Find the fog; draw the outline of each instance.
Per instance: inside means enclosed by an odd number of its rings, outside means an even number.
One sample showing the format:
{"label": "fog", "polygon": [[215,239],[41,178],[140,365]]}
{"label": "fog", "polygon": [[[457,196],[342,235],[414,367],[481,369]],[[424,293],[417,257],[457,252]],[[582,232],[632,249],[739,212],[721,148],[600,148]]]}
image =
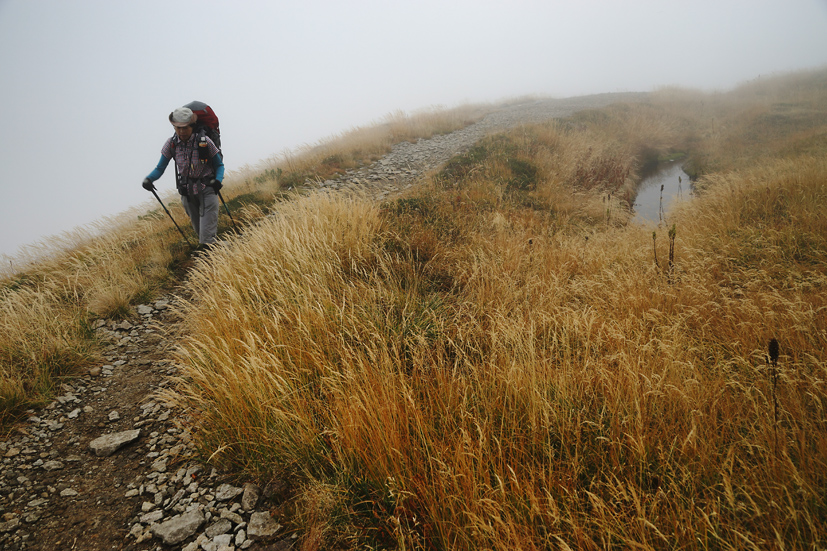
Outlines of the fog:
{"label": "fog", "polygon": [[[157,163],[164,140],[173,133],[166,116],[176,107],[195,99],[209,103],[219,115],[227,170],[233,171],[353,128],[377,122],[392,111],[495,101],[526,95],[562,97],[616,91],[650,91],[669,84],[711,91],[729,89],[744,81],[827,64],[827,0],[696,0],[692,2],[646,1],[422,0],[415,2],[346,0],[218,1],[0,0],[0,187],[4,212],[0,220],[0,254],[15,255],[20,247],[155,200],[139,184]],[[175,190],[172,166],[157,185],[164,194]]]}

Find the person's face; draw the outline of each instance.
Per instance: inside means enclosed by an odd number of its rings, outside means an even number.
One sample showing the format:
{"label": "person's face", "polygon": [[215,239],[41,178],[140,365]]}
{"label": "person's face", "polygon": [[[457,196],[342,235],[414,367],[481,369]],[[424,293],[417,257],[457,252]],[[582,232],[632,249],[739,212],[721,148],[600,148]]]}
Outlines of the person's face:
{"label": "person's face", "polygon": [[179,139],[180,140],[185,142],[192,136],[193,130],[191,126],[182,127],[176,126],[175,131]]}

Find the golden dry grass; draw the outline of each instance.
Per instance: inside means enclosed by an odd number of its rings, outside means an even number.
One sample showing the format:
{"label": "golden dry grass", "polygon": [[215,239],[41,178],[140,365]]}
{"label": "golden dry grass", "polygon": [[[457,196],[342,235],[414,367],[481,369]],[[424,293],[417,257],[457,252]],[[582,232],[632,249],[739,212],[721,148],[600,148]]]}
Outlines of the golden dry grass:
{"label": "golden dry grass", "polygon": [[[181,356],[187,367],[174,397],[197,411],[200,445],[216,462],[258,477],[284,476],[294,483],[296,525],[305,548],[490,549],[712,548],[717,549],[812,549],[827,542],[826,316],[827,164],[769,133],[764,156],[745,167],[735,136],[698,137],[695,106],[682,104],[616,108],[487,139],[432,178],[420,192],[381,207],[355,198],[313,196],[280,205],[272,216],[198,265],[189,278],[195,298],[184,307],[187,328]],[[623,200],[613,196],[635,179],[649,152],[667,153],[688,145],[709,152],[708,138],[729,144],[697,186],[704,192],[675,213],[675,265],[670,269],[654,266],[651,230],[625,224]],[[774,397],[765,355],[770,337],[781,343],[780,382]],[[668,238],[661,227],[654,243],[664,255]],[[773,401],[779,402],[779,423],[773,420]]]}
{"label": "golden dry grass", "polygon": [[[191,262],[188,247],[164,211],[153,201],[150,212],[133,211],[28,247],[24,253],[4,264],[0,288],[0,323],[4,329],[0,337],[0,426],[5,428],[33,405],[48,399],[60,378],[70,375],[96,358],[100,349],[89,326],[98,318],[120,318],[130,315],[130,308],[181,282],[182,275]],[[264,216],[276,201],[285,197],[284,190],[295,185],[302,189],[305,177],[331,177],[349,166],[366,162],[390,148],[393,143],[450,131],[468,124],[485,112],[483,107],[467,106],[444,110],[431,109],[409,115],[394,112],[380,123],[332,137],[311,148],[291,154],[256,171],[249,169],[228,176],[223,193],[238,225],[253,224]],[[163,198],[164,203],[191,241],[196,240],[175,194]],[[223,234],[231,230],[230,222],[222,213],[219,229]],[[342,166],[332,161],[338,158],[346,161]]]}
{"label": "golden dry grass", "polygon": [[[287,188],[331,176],[380,156],[392,142],[463,125],[472,114],[437,116],[421,128],[402,114],[238,174],[225,194],[249,229],[195,264],[187,279],[194,298],[184,306],[187,322],[181,354],[186,369],[172,398],[187,404],[196,419],[201,450],[216,462],[257,477],[286,476],[294,493],[289,508],[303,549],[348,548],[453,549],[642,548],[813,549],[827,542],[826,309],[825,305],[827,98],[823,71],[748,85],[726,95],[664,90],[648,105],[618,106],[489,138],[424,182],[418,192],[383,206],[355,198],[293,195],[294,201],[273,202]],[[127,307],[176,282],[186,258],[177,231],[158,210],[60,251],[3,280],[0,397],[6,422],[48,394],[57,379],[88,362],[97,350],[88,325],[96,317],[126,315]],[[670,215],[676,229],[674,267],[654,266],[652,231],[626,224],[634,186],[646,164],[679,151],[690,154],[699,196]],[[765,351],[771,337],[780,341],[780,383],[773,394]],[[654,242],[662,258],[668,246],[667,228],[657,229]],[[180,224],[185,219],[176,201],[167,203]]]}

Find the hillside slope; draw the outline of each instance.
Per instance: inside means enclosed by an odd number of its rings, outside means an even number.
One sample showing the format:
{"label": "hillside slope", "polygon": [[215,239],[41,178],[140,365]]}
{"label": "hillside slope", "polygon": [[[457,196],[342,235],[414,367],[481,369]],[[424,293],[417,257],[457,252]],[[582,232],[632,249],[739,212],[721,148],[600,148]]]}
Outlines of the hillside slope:
{"label": "hillside slope", "polygon": [[[11,550],[102,549],[156,549],[161,538],[160,526],[195,503],[200,513],[177,546],[206,538],[219,542],[231,541],[241,549],[288,549],[294,540],[282,529],[267,537],[268,526],[253,523],[253,516],[278,506],[281,488],[278,482],[260,485],[263,497],[253,504],[253,488],[232,497],[233,488],[244,489],[244,480],[230,478],[204,464],[190,438],[191,413],[163,404],[158,395],[180,371],[175,352],[180,335],[177,318],[170,307],[175,295],[187,296],[186,285],[168,295],[131,308],[128,321],[102,320],[95,333],[107,343],[103,360],[81,370],[82,376],[62,382],[56,400],[43,409],[30,410],[25,421],[0,444],[3,466],[0,476],[0,547]],[[579,110],[598,108],[616,101],[645,101],[646,94],[606,94],[565,100],[537,100],[500,108],[475,124],[449,134],[399,144],[377,162],[320,183],[323,191],[352,190],[382,200],[417,183],[427,173],[442,165],[459,152],[467,151],[490,131],[567,116]],[[89,444],[101,435],[139,430],[137,437],[107,457],[97,457]]]}

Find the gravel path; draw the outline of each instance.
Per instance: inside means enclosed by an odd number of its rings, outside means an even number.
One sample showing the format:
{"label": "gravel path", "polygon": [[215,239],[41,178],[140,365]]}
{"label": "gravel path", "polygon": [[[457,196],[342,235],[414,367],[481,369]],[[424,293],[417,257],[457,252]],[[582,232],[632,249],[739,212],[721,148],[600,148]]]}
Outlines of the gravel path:
{"label": "gravel path", "polygon": [[612,103],[646,101],[648,93],[617,93],[577,97],[573,98],[536,100],[505,107],[486,116],[477,123],[449,134],[436,136],[430,139],[422,139],[415,143],[403,142],[395,145],[390,153],[372,165],[347,172],[343,177],[322,182],[320,187],[332,190],[350,190],[363,193],[367,192],[373,199],[380,200],[393,193],[406,189],[426,173],[439,167],[455,155],[469,149],[487,134],[523,124],[538,123],[554,118],[567,117],[581,110],[603,107]]}
{"label": "gravel path", "polygon": [[[170,296],[135,308],[133,322],[101,322],[96,331],[107,344],[104,364],[91,366],[86,374],[60,387],[57,399],[42,410],[30,411],[30,417],[0,444],[0,550],[151,550],[171,549],[219,551],[242,549],[269,551],[292,549],[296,537],[280,526],[276,512],[286,485],[278,481],[265,484],[234,479],[196,460],[186,413],[165,406],[157,394],[179,370],[173,359],[177,321],[170,308]],[[320,184],[324,192],[353,189],[379,200],[411,186],[421,176],[468,148],[488,133],[525,123],[537,122],[620,101],[645,101],[646,94],[627,93],[598,95],[558,100],[540,100],[504,107],[465,129],[414,143],[399,143],[389,154],[372,165]]]}

